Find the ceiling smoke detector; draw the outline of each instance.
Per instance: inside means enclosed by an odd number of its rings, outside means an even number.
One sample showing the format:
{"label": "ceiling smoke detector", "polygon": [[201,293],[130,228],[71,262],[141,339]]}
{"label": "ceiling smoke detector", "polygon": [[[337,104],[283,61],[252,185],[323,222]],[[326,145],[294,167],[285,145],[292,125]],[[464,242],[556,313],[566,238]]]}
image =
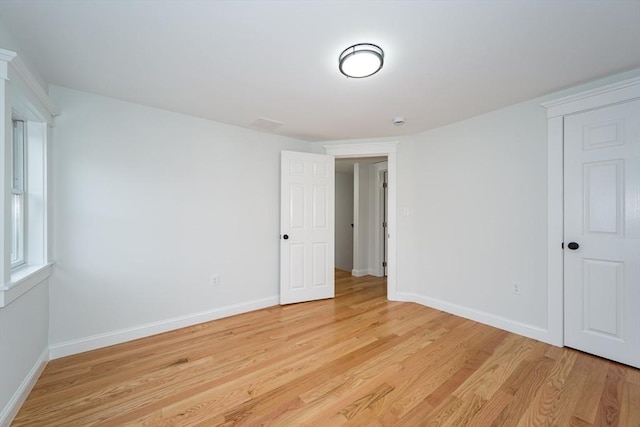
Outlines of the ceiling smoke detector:
{"label": "ceiling smoke detector", "polygon": [[405,124],[405,118],[402,116],[398,116],[393,119],[393,124],[396,126],[401,126]]}

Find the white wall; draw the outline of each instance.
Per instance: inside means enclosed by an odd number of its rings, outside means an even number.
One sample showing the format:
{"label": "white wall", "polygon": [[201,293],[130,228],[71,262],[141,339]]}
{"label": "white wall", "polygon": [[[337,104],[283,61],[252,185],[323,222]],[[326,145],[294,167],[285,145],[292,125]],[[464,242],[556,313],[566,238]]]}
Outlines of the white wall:
{"label": "white wall", "polygon": [[46,280],[8,305],[0,309],[0,425],[13,418],[35,382],[48,359],[49,354],[48,345],[49,307],[48,284]]}
{"label": "white wall", "polygon": [[[538,98],[417,135],[412,138],[412,218],[413,248],[412,289],[404,298],[552,343],[553,337],[549,330],[547,263],[547,120],[543,102],[638,75],[638,69],[622,74]],[[519,282],[521,295],[512,292],[513,281]]]}
{"label": "white wall", "polygon": [[[57,267],[51,282],[51,344],[54,357],[240,311],[276,304],[279,286],[279,167],[281,150],[307,151],[309,143],[239,128],[53,86],[50,95],[62,111],[56,122],[53,181],[56,203],[54,230]],[[221,286],[211,286],[212,273],[220,274]]]}
{"label": "white wall", "polygon": [[[414,181],[419,187],[413,198],[414,222],[413,226],[415,266],[414,272],[415,292],[430,299],[465,307],[469,310],[485,313],[542,328],[546,327],[547,314],[546,259],[546,184],[546,111],[534,100],[421,134],[414,138],[413,173]],[[512,281],[519,281],[522,295],[512,294]]]}
{"label": "white wall", "polygon": [[[417,219],[414,213],[415,194],[420,191],[420,183],[415,182],[413,154],[415,145],[413,138],[407,137],[401,139],[397,149],[397,182],[396,186],[397,196],[396,228],[397,238],[397,264],[396,268],[397,280],[397,288],[399,293],[410,293],[420,286],[421,282],[415,280],[414,270],[418,264],[414,252],[415,245],[414,224]],[[420,162],[415,162],[418,168],[421,167]]]}
{"label": "white wall", "polygon": [[342,270],[351,271],[353,267],[353,229],[352,225],[354,220],[353,215],[353,206],[354,194],[353,175],[344,173],[336,173],[335,180],[335,267]]}

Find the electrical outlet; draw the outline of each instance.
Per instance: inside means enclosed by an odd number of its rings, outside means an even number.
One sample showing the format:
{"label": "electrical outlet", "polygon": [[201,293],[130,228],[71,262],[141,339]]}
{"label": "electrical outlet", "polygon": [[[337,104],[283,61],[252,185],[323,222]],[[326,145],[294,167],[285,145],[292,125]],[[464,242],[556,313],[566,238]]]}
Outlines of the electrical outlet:
{"label": "electrical outlet", "polygon": [[215,286],[219,286],[220,284],[220,276],[217,274],[213,274],[211,277],[211,285]]}
{"label": "electrical outlet", "polygon": [[521,293],[521,286],[520,282],[516,281],[513,281],[512,284],[512,292],[517,295],[520,295]]}

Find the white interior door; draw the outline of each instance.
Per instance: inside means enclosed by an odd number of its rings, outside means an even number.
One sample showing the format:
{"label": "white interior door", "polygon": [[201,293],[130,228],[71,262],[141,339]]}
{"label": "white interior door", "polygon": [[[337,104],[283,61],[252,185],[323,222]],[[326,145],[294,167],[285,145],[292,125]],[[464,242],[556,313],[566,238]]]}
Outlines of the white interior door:
{"label": "white interior door", "polygon": [[640,368],[640,100],[628,102],[565,117],[564,125],[565,163],[564,277],[565,345]]}
{"label": "white interior door", "polygon": [[281,230],[280,249],[281,259],[280,302],[286,304],[334,297],[335,292],[334,283],[334,192],[335,170],[334,156],[295,152],[281,151]]}

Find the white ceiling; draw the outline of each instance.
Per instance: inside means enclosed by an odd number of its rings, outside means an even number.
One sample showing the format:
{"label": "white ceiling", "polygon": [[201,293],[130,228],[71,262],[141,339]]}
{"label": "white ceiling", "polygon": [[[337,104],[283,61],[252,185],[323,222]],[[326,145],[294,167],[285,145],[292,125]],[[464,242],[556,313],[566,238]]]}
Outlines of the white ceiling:
{"label": "white ceiling", "polygon": [[[271,132],[307,140],[327,140],[412,134],[608,75],[640,67],[640,1],[488,0],[466,1],[299,1],[91,0],[0,0],[0,18],[44,79],[49,83],[245,127],[260,117],[285,123]],[[365,80],[348,79],[338,72],[337,58],[344,48],[359,42],[376,43],[385,50],[385,64],[381,72]],[[391,123],[396,115],[406,116],[406,125],[398,128]]]}

